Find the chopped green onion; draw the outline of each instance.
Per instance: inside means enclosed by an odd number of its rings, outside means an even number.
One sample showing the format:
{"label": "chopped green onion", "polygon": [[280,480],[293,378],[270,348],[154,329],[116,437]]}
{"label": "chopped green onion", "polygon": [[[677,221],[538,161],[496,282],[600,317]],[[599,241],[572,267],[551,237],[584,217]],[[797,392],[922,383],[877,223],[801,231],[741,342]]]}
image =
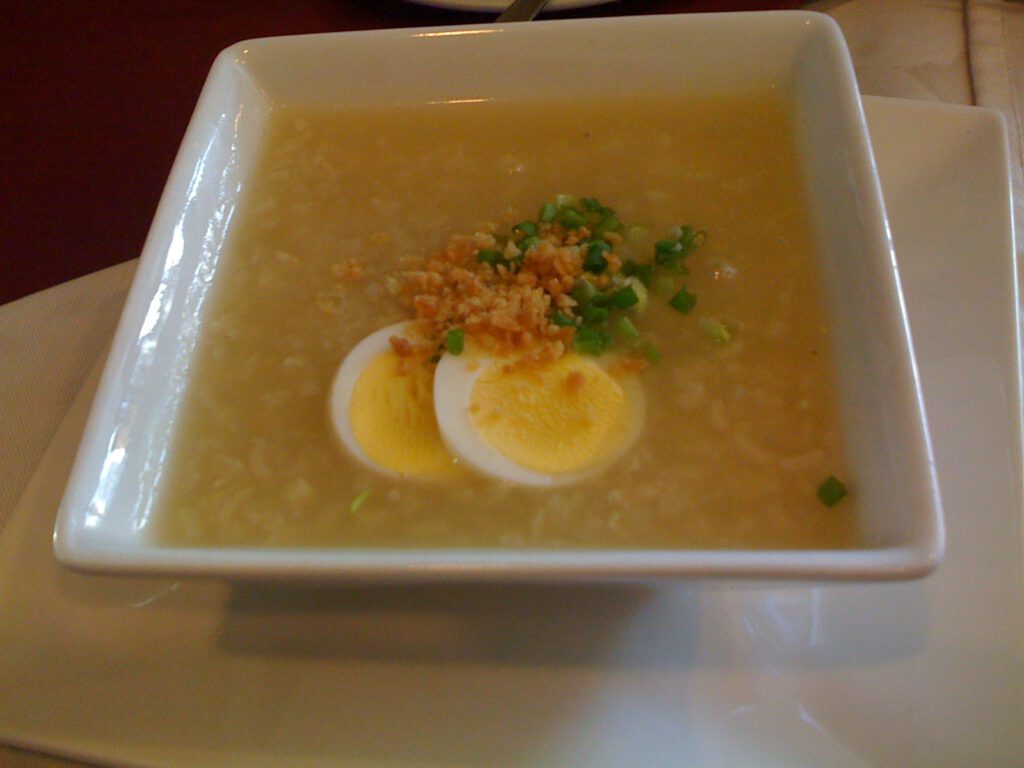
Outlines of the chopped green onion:
{"label": "chopped green onion", "polygon": [[627,316],[620,316],[616,323],[616,330],[623,338],[634,342],[640,340],[640,334],[638,330]]}
{"label": "chopped green onion", "polygon": [[455,355],[459,355],[464,351],[465,341],[465,335],[463,330],[458,328],[451,328],[446,335],[446,346],[449,353]]}
{"label": "chopped green onion", "polygon": [[580,315],[585,322],[597,325],[606,322],[609,316],[609,310],[591,305],[582,309]]}
{"label": "chopped green onion", "polygon": [[635,305],[639,303],[639,297],[631,284],[626,286],[612,294],[610,298],[610,303],[613,307],[620,308],[627,308]]}
{"label": "chopped green onion", "polygon": [[523,236],[530,236],[537,235],[539,230],[537,224],[531,221],[523,221],[513,226],[512,231],[518,233]]}
{"label": "chopped green onion", "polygon": [[711,317],[701,316],[698,321],[700,327],[704,333],[718,343],[726,343],[730,342],[732,338],[732,334],[726,325],[716,318]]}
{"label": "chopped green onion", "polygon": [[687,257],[694,247],[693,243],[696,234],[692,226],[687,225],[674,228],[669,239],[660,240],[655,243],[655,261],[658,265],[670,267],[678,273],[689,274],[682,262]]}
{"label": "chopped green onion", "polygon": [[657,265],[668,268],[678,273],[684,274],[689,272],[683,263],[682,259],[685,254],[680,251],[678,252],[660,252],[656,253],[655,260]]}
{"label": "chopped green onion", "polygon": [[583,266],[585,270],[595,274],[601,274],[608,268],[608,262],[605,253],[611,250],[607,244],[602,242],[591,242],[587,245],[587,249],[583,259]]}
{"label": "chopped green onion", "polygon": [[600,250],[593,253],[589,253],[584,257],[583,265],[585,270],[594,274],[601,274],[608,268],[608,261]]}
{"label": "chopped green onion", "polygon": [[587,279],[578,279],[570,293],[571,296],[580,308],[589,306],[593,298],[598,295],[597,289]]}
{"label": "chopped green onion", "polygon": [[668,304],[681,313],[686,314],[693,310],[697,302],[697,297],[693,294],[687,291],[685,285],[669,300]]}
{"label": "chopped green onion", "polygon": [[672,239],[666,239],[655,242],[655,250],[660,264],[665,262],[662,260],[672,258],[668,255],[679,253],[683,249],[678,240]]}
{"label": "chopped green onion", "polygon": [[675,256],[676,256],[675,252],[660,251],[656,251],[655,258],[655,263],[660,266],[671,266],[678,261]]}
{"label": "chopped green onion", "polygon": [[537,235],[530,235],[520,240],[515,244],[517,248],[524,253],[531,248],[535,248],[540,244],[541,240]]}
{"label": "chopped green onion", "polygon": [[834,506],[840,502],[847,494],[847,490],[844,484],[834,476],[830,475],[817,489],[817,497],[825,506],[830,507]]}
{"label": "chopped green onion", "polygon": [[496,249],[481,249],[477,254],[478,261],[495,265],[504,259],[502,252]]}
{"label": "chopped green onion", "polygon": [[582,327],[577,330],[574,337],[574,347],[578,353],[595,356],[599,355],[603,352],[605,347],[603,339],[597,330],[591,327]]}
{"label": "chopped green onion", "polygon": [[578,229],[586,225],[587,221],[584,215],[573,208],[561,208],[559,215],[559,221],[568,229]]}
{"label": "chopped green onion", "polygon": [[[661,359],[661,353],[653,344],[646,342],[633,321],[633,313],[645,310],[650,289],[669,297],[668,304],[682,314],[690,314],[697,305],[697,297],[687,290],[684,279],[689,272],[683,260],[706,239],[706,234],[689,225],[675,226],[664,239],[655,241],[648,227],[637,225],[624,226],[614,210],[593,197],[578,198],[560,193],[550,201],[543,202],[534,220],[521,221],[497,241],[495,247],[477,251],[478,261],[515,274],[521,267],[524,254],[542,244],[541,231],[556,223],[566,231],[583,230],[574,236],[585,274],[574,285],[570,294],[576,303],[572,308],[552,309],[549,322],[555,326],[572,328],[574,349],[584,354],[599,355],[615,344],[624,344],[654,363]],[[699,317],[699,325],[711,338],[723,343],[731,340],[733,334],[725,323],[713,317]],[[461,328],[453,328],[445,335],[444,344],[438,351],[458,355],[464,351],[465,335]],[[618,274],[609,273],[612,258],[622,263]],[[643,249],[650,249],[653,242],[653,258],[642,258]],[[594,282],[601,282],[603,289],[597,287]],[[621,237],[608,234],[621,232]]]}
{"label": "chopped green onion", "polygon": [[676,281],[672,274],[658,273],[653,277],[653,290],[659,294],[667,294],[675,291]]}
{"label": "chopped green onion", "polygon": [[635,306],[636,310],[642,312],[646,309],[648,294],[648,290],[638,276],[627,277],[626,285],[632,288],[638,300]]}
{"label": "chopped green onion", "polygon": [[637,277],[641,283],[648,287],[651,283],[654,275],[655,264],[641,264],[632,259],[628,259],[622,264],[621,273],[628,277],[633,276]]}
{"label": "chopped green onion", "polygon": [[371,494],[371,490],[365,490],[356,496],[352,501],[349,508],[350,515],[356,513],[363,504],[364,504]]}
{"label": "chopped green onion", "polygon": [[618,218],[612,214],[601,220],[593,229],[594,236],[601,237],[608,232],[616,232],[622,229],[622,225]]}
{"label": "chopped green onion", "polygon": [[652,343],[648,342],[642,347],[642,351],[646,359],[653,364],[659,363],[662,358],[662,354]]}

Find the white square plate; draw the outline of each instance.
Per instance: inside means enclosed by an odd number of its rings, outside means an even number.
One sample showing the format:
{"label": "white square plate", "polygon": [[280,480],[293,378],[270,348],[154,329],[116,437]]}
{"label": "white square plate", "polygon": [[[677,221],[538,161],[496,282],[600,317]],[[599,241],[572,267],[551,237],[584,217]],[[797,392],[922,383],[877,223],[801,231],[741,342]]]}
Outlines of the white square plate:
{"label": "white square plate", "polygon": [[75,575],[54,561],[50,540],[54,518],[92,393],[83,391],[0,539],[0,691],[0,740],[120,765],[177,766],[504,766],[717,768],[722,765],[939,768],[1017,765],[1024,750],[1024,570],[1022,566],[1021,429],[1018,322],[1007,159],[1000,116],[987,110],[870,98],[865,101],[890,212],[935,440],[937,468],[946,498],[949,541],[946,563],[927,579],[899,584],[773,585],[694,580],[657,586],[443,586],[322,588]]}

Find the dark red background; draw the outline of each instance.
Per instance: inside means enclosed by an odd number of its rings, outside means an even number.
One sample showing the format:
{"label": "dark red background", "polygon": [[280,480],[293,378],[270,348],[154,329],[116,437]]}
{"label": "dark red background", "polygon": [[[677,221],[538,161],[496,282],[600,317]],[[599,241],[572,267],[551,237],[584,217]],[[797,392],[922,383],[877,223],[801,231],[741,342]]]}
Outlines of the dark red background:
{"label": "dark red background", "polygon": [[[40,1],[5,4],[5,30],[0,36],[4,74],[0,155],[3,184],[3,250],[0,256],[0,304],[107,266],[138,256],[163,185],[209,67],[220,50],[239,40],[272,35],[493,21],[493,15],[441,10],[394,0],[294,0],[287,2],[226,0]],[[544,14],[545,18],[795,8],[800,2],[762,0],[623,0],[574,12]]]}

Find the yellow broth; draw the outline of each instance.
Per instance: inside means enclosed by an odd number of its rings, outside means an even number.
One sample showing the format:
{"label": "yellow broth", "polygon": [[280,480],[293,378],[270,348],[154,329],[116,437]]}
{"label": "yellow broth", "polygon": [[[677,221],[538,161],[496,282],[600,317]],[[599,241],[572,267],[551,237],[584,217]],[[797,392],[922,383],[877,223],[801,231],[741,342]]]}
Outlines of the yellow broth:
{"label": "yellow broth", "polygon": [[[772,92],[700,99],[651,96],[552,103],[520,101],[408,106],[361,110],[277,108],[219,266],[155,508],[154,536],[171,545],[289,545],[319,547],[839,548],[856,541],[852,499],[828,509],[816,497],[816,488],[828,475],[844,476],[829,339],[790,117],[783,100]],[[471,475],[449,485],[396,480],[366,469],[348,455],[333,433],[326,404],[333,377],[347,351],[370,332],[410,316],[388,289],[401,257],[437,249],[451,233],[474,233],[485,221],[506,225],[535,216],[541,203],[559,193],[597,197],[625,222],[648,225],[656,236],[685,223],[707,232],[706,243],[689,259],[688,289],[698,296],[697,309],[684,317],[654,293],[637,323],[663,354],[662,360],[641,372],[648,415],[636,448],[606,472],[573,486],[538,491]],[[735,332],[731,342],[720,344],[699,328],[701,316],[726,318]],[[362,277],[346,282],[342,265],[353,257],[365,267]]]}

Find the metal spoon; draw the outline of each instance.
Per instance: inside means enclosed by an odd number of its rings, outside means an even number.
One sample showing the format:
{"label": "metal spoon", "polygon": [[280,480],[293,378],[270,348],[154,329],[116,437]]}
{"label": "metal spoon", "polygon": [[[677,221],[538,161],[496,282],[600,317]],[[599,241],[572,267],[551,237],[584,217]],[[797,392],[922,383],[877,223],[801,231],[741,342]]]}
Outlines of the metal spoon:
{"label": "metal spoon", "polygon": [[549,0],[514,0],[501,15],[496,20],[497,23],[528,21],[532,20],[544,7]]}

